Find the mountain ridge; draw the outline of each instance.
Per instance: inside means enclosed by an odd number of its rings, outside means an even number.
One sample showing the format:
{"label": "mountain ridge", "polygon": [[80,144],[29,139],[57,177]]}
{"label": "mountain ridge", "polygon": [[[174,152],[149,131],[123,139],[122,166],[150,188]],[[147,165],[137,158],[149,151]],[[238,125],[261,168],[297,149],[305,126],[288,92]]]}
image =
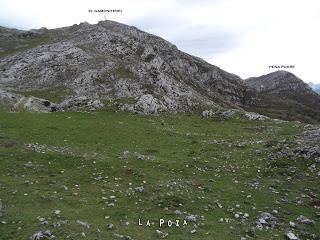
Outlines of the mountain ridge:
{"label": "mountain ridge", "polygon": [[[75,110],[84,108],[96,109],[106,105],[114,105],[123,110],[147,114],[157,114],[163,112],[199,111],[220,107],[252,110],[268,115],[269,111],[260,111],[268,100],[265,96],[261,96],[261,91],[256,87],[247,85],[253,78],[245,81],[235,74],[229,73],[212,64],[208,63],[202,59],[181,51],[173,44],[155,35],[144,32],[135,27],[107,20],[95,24],[83,23],[50,30],[44,28],[27,31],[12,29],[0,28],[0,87],[3,93],[2,100],[10,95],[13,99],[25,97],[36,97],[31,100],[24,99],[31,104],[35,103],[41,105],[48,99],[47,110]],[[273,100],[283,98],[281,94],[273,92]],[[292,119],[279,114],[275,116],[285,119]],[[301,115],[293,119],[306,120]],[[293,76],[285,74],[289,78],[295,80]],[[22,106],[18,105],[24,109],[25,104],[22,100]],[[13,102],[7,99],[1,102]],[[305,90],[306,94],[313,94]],[[290,104],[284,107],[290,108]],[[312,121],[313,117],[307,119]]]}
{"label": "mountain ridge", "polygon": [[184,103],[188,98],[195,102],[214,104],[215,102],[236,107],[242,105],[245,88],[240,77],[226,72],[215,66],[208,63],[201,59],[179,51],[176,46],[161,38],[126,25],[109,21],[103,21],[93,25],[87,23],[51,30],[47,30],[42,33],[24,32],[22,38],[35,38],[40,37],[51,38],[46,43],[23,51],[13,55],[5,56],[0,60],[1,76],[1,87],[8,90],[14,90],[18,88],[31,91],[36,85],[36,89],[66,85],[77,95],[88,95],[93,98],[98,92],[100,98],[109,98],[140,97],[151,92],[155,95],[166,96],[170,99],[160,101],[170,110],[178,110],[180,104],[168,104],[172,101]]}

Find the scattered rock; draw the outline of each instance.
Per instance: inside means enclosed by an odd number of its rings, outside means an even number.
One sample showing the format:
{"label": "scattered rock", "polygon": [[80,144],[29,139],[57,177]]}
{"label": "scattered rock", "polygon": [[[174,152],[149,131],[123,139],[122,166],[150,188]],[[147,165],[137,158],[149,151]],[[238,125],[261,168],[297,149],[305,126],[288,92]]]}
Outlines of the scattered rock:
{"label": "scattered rock", "polygon": [[[279,143],[276,147],[281,149],[271,156],[275,159],[282,158],[286,158],[295,159],[301,157],[308,161],[313,159],[315,163],[319,157],[320,159],[320,149],[319,145],[320,137],[320,128],[315,128],[311,129],[307,129],[300,134],[295,137],[293,141]],[[316,165],[312,165],[308,169],[315,172]]]}
{"label": "scattered rock", "polygon": [[61,212],[61,210],[54,210],[54,214],[57,215],[59,215]]}
{"label": "scattered rock", "polygon": [[302,215],[301,215],[296,219],[298,223],[303,224],[310,225],[308,224],[313,224],[313,221],[309,219]]}
{"label": "scattered rock", "polygon": [[61,227],[61,223],[60,222],[56,222],[51,225],[55,228]]}
{"label": "scattered rock", "polygon": [[158,238],[166,238],[168,235],[168,233],[160,231],[161,230],[156,230],[156,234]]}
{"label": "scattered rock", "polygon": [[296,226],[296,224],[292,221],[290,221],[289,224],[290,227],[295,228]]}
{"label": "scattered rock", "polygon": [[154,160],[154,156],[148,155],[144,155],[136,152],[132,155],[135,155],[133,156],[139,160]]}
{"label": "scattered rock", "polygon": [[30,237],[30,240],[37,240],[48,239],[52,239],[56,237],[51,233],[51,231],[49,230],[45,230],[47,231],[40,231],[34,234]]}
{"label": "scattered rock", "polygon": [[267,212],[262,212],[255,222],[256,223],[256,227],[260,229],[267,228],[276,228],[274,227],[278,226],[277,218],[275,217],[271,214]]}
{"label": "scattered rock", "polygon": [[114,233],[114,235],[113,233],[114,237],[116,237],[118,239],[132,240],[132,237],[129,236],[125,236],[121,234]]}
{"label": "scattered rock", "polygon": [[218,108],[220,109],[212,110],[213,109],[203,111],[202,114],[203,117],[208,118],[212,118],[218,120],[226,120],[232,118],[235,114],[240,112],[240,110],[235,109],[231,109],[227,110],[222,108]]}
{"label": "scattered rock", "polygon": [[4,212],[4,206],[1,200],[0,201],[0,217],[2,217]]}
{"label": "scattered rock", "polygon": [[183,213],[179,210],[175,210],[174,213],[177,215],[181,215]]}
{"label": "scattered rock", "polygon": [[253,120],[260,121],[270,120],[270,118],[266,116],[253,112],[246,112],[244,115],[245,118],[249,120]]}
{"label": "scattered rock", "polygon": [[49,221],[47,220],[40,222],[40,225],[48,225],[49,223]]}
{"label": "scattered rock", "polygon": [[189,215],[187,216],[186,216],[185,220],[191,222],[196,222],[198,217],[197,215]]}
{"label": "scattered rock", "polygon": [[107,225],[108,230],[109,229],[113,229],[114,228],[114,224],[110,223]]}
{"label": "scattered rock", "polygon": [[90,228],[91,223],[90,225],[89,223],[79,220],[77,220],[76,223],[87,228]]}
{"label": "scattered rock", "polygon": [[150,155],[144,155],[137,152],[135,152],[132,154],[131,155],[130,151],[126,150],[125,151],[121,153],[119,157],[122,159],[127,159],[131,156],[132,156],[137,159],[140,160],[154,160],[155,158],[154,156]]}
{"label": "scattered rock", "polygon": [[290,240],[299,240],[297,236],[293,233],[291,232],[287,232],[289,233],[286,233],[287,238]]}
{"label": "scattered rock", "polygon": [[76,111],[83,110],[88,110],[93,111],[101,108],[105,105],[98,99],[92,99],[91,97],[83,96],[75,96],[77,97],[72,97],[65,100],[61,103],[57,105],[56,106],[57,110],[61,111],[70,110],[78,110]]}
{"label": "scattered rock", "polygon": [[27,168],[31,168],[33,165],[31,161],[28,162],[24,164],[22,165]]}
{"label": "scattered rock", "polygon": [[0,89],[0,102],[5,105],[9,106],[13,107],[12,106],[22,98],[22,96],[17,94],[11,93],[2,89]]}
{"label": "scattered rock", "polygon": [[142,193],[146,190],[145,189],[143,186],[138,186],[140,187],[135,188],[136,191]]}
{"label": "scattered rock", "polygon": [[196,233],[198,231],[195,229],[193,229],[189,232],[192,234]]}
{"label": "scattered rock", "polygon": [[129,157],[130,153],[130,151],[126,150],[124,151],[123,152],[121,158],[126,159]]}

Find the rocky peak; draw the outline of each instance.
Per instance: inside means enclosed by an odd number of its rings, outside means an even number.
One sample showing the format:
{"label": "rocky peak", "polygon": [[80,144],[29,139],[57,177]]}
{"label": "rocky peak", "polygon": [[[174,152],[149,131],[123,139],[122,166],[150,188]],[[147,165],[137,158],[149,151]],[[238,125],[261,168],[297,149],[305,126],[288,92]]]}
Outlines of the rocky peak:
{"label": "rocky peak", "polygon": [[4,48],[4,57],[0,58],[0,88],[9,91],[49,91],[60,88],[68,89],[68,94],[61,101],[85,96],[90,99],[105,101],[116,101],[120,99],[134,99],[134,103],[127,103],[121,108],[130,109],[139,108],[147,106],[160,106],[153,109],[141,109],[142,112],[175,111],[185,111],[203,106],[213,106],[218,103],[226,106],[241,107],[244,103],[244,97],[247,90],[241,79],[237,76],[224,71],[219,68],[208,63],[201,59],[182,52],[173,44],[157,36],[142,31],[134,27],[111,21],[102,21],[97,24],[82,23],[68,27],[42,31],[21,32],[31,36],[22,40],[17,36],[13,36],[13,41],[24,46],[13,51],[5,49],[6,43],[0,43],[0,47]]}
{"label": "rocky peak", "polygon": [[[279,105],[278,97],[282,97],[283,109],[291,109],[292,101],[284,103],[288,96],[296,102],[300,112],[310,112],[319,102],[319,96],[315,93],[301,80],[290,73],[283,71],[276,72],[244,81],[239,77],[208,63],[201,58],[195,57],[181,51],[174,45],[160,37],[150,34],[128,25],[106,20],[96,24],[82,23],[63,28],[23,31],[0,27],[0,98],[1,102],[10,105],[15,105],[15,101],[23,100],[19,106],[30,109],[33,103],[38,103],[35,109],[43,109],[42,105],[47,99],[55,110],[95,109],[107,105],[116,106],[120,109],[145,114],[157,114],[163,112],[180,112],[210,109],[220,106],[224,108],[245,109],[267,115],[271,115],[267,110]],[[316,118],[319,114],[318,108],[310,118]],[[273,94],[272,98],[267,98],[260,93]],[[26,97],[36,97],[25,103]],[[283,117],[277,113],[276,117]],[[271,100],[275,104],[269,104]]]}
{"label": "rocky peak", "polygon": [[277,71],[259,77],[249,78],[245,82],[248,86],[258,92],[259,99],[252,106],[251,110],[268,115],[275,118],[280,118],[288,120],[297,120],[310,122],[314,122],[315,118],[318,122],[320,118],[320,96],[316,93],[304,82],[293,74],[285,71]]}
{"label": "rocky peak", "polygon": [[260,92],[273,92],[294,91],[303,91],[308,92],[312,91],[310,87],[304,82],[293,74],[289,72],[285,71],[277,71],[258,77],[253,77],[245,80],[245,83],[249,86],[255,89]]}

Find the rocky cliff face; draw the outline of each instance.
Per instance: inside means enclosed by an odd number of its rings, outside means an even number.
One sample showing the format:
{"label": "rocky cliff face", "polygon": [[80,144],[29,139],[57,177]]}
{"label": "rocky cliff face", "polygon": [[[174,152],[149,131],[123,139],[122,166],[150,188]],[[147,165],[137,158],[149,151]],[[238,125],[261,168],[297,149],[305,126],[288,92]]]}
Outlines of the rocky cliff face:
{"label": "rocky cliff face", "polygon": [[[110,21],[102,21],[95,25],[84,23],[63,28],[51,30],[44,29],[28,31],[27,32],[10,29],[1,28],[0,46],[2,51],[0,61],[0,88],[9,91],[23,94],[35,91],[49,91],[56,95],[66,92],[59,100],[58,109],[65,107],[65,103],[59,105],[63,101],[70,103],[70,99],[85,97],[91,101],[112,102],[120,99],[122,103],[120,107],[127,110],[148,113],[156,113],[164,111],[185,111],[202,106],[215,106],[216,104],[237,107],[243,107],[247,90],[241,79],[237,76],[226,72],[215,66],[209,64],[201,59],[189,55],[178,50],[176,46],[156,36],[141,31],[134,27]],[[9,41],[14,45],[10,47]]]}
{"label": "rocky cliff face", "polygon": [[94,25],[83,23],[73,26],[50,30],[44,28],[36,30],[24,31],[0,27],[0,101],[14,110],[50,111],[69,110],[94,110],[105,105],[114,105],[123,110],[147,114],[155,114],[163,112],[180,112],[196,110],[216,109],[220,107],[243,109],[282,119],[310,121],[320,120],[319,96],[298,78],[287,72],[281,71],[244,81],[237,76],[210,64],[201,59],[179,51],[176,46],[157,36],[141,31],[134,27],[111,21],[102,21]]}

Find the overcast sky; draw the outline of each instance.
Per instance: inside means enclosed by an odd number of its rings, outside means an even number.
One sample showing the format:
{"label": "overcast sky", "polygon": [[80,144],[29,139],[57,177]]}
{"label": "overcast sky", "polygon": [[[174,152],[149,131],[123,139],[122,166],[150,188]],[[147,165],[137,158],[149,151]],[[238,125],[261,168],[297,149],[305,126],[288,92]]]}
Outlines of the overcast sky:
{"label": "overcast sky", "polygon": [[[320,0],[193,0],[77,0],[0,0],[0,25],[22,29],[27,29],[44,27],[51,28],[66,26],[86,21],[93,24],[101,20],[108,19],[135,26],[143,30],[160,36],[175,44],[179,49],[202,58],[211,63],[220,67],[225,70],[236,74],[243,78],[262,75],[275,70],[269,69],[269,65],[295,65],[295,69],[289,70],[305,81],[310,82],[320,83]],[[89,13],[88,9],[122,9],[122,13]]]}

